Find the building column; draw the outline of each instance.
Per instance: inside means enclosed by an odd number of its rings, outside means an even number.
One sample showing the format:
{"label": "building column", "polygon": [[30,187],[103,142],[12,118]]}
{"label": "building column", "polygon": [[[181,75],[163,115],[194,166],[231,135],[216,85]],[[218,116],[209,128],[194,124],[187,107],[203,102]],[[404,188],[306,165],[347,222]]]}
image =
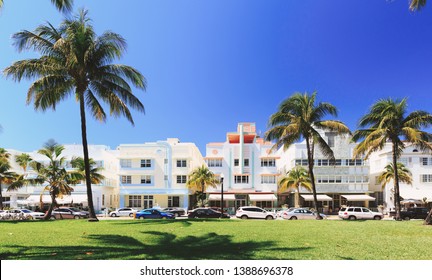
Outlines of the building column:
{"label": "building column", "polygon": [[181,207],[186,209],[186,210],[190,208],[188,208],[189,204],[189,196],[190,195],[186,194],[184,195],[183,196],[183,207]]}

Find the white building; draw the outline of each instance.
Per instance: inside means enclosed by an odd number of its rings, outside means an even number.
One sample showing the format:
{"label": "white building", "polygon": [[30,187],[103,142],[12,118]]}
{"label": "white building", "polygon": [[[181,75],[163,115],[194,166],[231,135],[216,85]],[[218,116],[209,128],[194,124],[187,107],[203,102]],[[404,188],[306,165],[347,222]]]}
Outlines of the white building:
{"label": "white building", "polygon": [[[231,132],[227,133],[225,142],[215,143],[210,143],[206,145],[206,155],[205,159],[209,169],[219,177],[223,174],[224,178],[223,184],[224,202],[224,208],[233,211],[239,207],[247,205],[254,205],[266,208],[272,208],[276,206],[277,180],[279,173],[276,166],[276,160],[279,158],[271,151],[272,143],[266,142],[256,134],[256,130],[255,123],[239,123],[236,132]],[[216,188],[207,189],[209,205],[211,206],[220,207],[221,185]]]}
{"label": "white building", "polygon": [[[424,152],[412,145],[407,145],[398,161],[402,163],[411,171],[413,183],[410,185],[400,182],[400,194],[403,206],[421,206],[421,204],[432,202],[432,152]],[[383,150],[373,153],[370,157],[370,175],[371,185],[376,189],[382,189],[382,186],[378,183],[378,178],[388,164],[392,163],[392,147],[390,143],[388,143]],[[395,205],[394,194],[394,182],[392,181],[383,189],[384,199],[384,206],[388,209],[394,209]]]}
{"label": "white building", "polygon": [[148,208],[156,206],[165,207],[174,207],[189,208],[189,191],[186,186],[187,176],[192,170],[204,164],[201,153],[194,143],[181,143],[177,138],[170,138],[165,141],[159,141],[151,143],[137,144],[121,144],[114,153],[118,160],[119,170],[119,195],[120,199],[119,203],[120,207]]}
{"label": "white building", "polygon": [[[369,162],[362,159],[353,159],[353,151],[356,144],[350,142],[352,138],[348,135],[341,135],[331,132],[320,131],[321,135],[334,152],[335,160],[333,165],[329,159],[323,156],[318,147],[315,148],[314,159],[314,172],[318,197],[319,206],[324,213],[331,212],[335,212],[343,205],[358,205],[375,207],[382,203],[382,191],[378,188],[370,187],[369,182]],[[277,152],[282,156],[279,165],[284,174],[297,165],[301,165],[308,171],[308,166],[306,142],[292,144],[285,152],[282,148]],[[313,207],[313,198],[312,193],[301,187],[301,205],[305,207]],[[294,197],[288,194],[282,201],[294,207]]]}

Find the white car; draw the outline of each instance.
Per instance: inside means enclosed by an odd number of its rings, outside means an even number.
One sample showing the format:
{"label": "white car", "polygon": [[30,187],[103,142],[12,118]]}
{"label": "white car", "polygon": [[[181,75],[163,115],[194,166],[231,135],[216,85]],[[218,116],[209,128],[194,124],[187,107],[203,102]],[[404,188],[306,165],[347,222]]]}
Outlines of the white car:
{"label": "white car", "polygon": [[25,209],[13,209],[9,210],[6,210],[6,213],[10,215],[12,217],[16,218],[35,219],[42,219],[45,215],[45,213],[39,212],[35,212],[31,210]]}
{"label": "white car", "polygon": [[253,206],[243,206],[245,207],[240,207],[236,212],[236,216],[237,218],[246,219],[261,219],[272,220],[277,218],[276,213],[272,212],[270,212],[261,208]]}
{"label": "white car", "polygon": [[[316,219],[316,213],[313,212],[307,209],[301,208],[295,208],[287,211],[282,212],[281,217],[284,219],[294,220],[301,219]],[[320,213],[320,216],[324,219],[328,218],[326,216],[326,215]]]}
{"label": "white car", "polygon": [[338,213],[338,216],[342,219],[354,220],[361,219],[363,220],[366,219],[380,220],[383,218],[383,214],[379,212],[375,212],[370,210],[370,209],[363,207],[342,207]]}
{"label": "white car", "polygon": [[116,210],[109,213],[109,216],[114,217],[122,217],[126,216],[133,217],[137,210],[132,208],[120,208]]}

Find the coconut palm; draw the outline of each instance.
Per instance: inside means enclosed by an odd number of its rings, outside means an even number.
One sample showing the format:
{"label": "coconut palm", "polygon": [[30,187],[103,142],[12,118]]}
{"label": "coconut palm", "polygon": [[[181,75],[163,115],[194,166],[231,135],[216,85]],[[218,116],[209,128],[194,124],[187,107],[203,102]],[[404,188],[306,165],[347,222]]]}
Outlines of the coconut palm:
{"label": "coconut palm", "polygon": [[18,175],[14,172],[8,171],[12,168],[11,167],[8,161],[4,158],[0,160],[0,210],[3,210],[3,202],[2,185],[9,185],[16,181]]}
{"label": "coconut palm", "polygon": [[410,0],[410,5],[409,7],[411,11],[414,11],[422,9],[426,4],[426,0]]}
{"label": "coconut palm", "polygon": [[339,133],[350,133],[348,127],[340,121],[332,120],[322,120],[323,117],[328,114],[333,116],[337,116],[337,109],[329,103],[322,102],[315,104],[317,92],[311,94],[307,93],[302,94],[297,92],[282,102],[279,107],[278,111],[271,116],[269,120],[269,125],[270,129],[265,133],[265,138],[270,141],[277,140],[272,149],[278,149],[282,147],[285,150],[295,142],[304,139],[306,143],[308,162],[308,168],[314,199],[314,206],[317,211],[317,219],[322,219],[319,213],[314,174],[313,170],[314,164],[314,154],[315,146],[320,149],[321,153],[329,159],[334,160],[334,154],[330,147],[322,137],[317,129],[322,129]]}
{"label": "coconut palm", "polygon": [[[73,4],[73,0],[51,0],[51,1],[60,12],[66,13],[70,12],[72,9]],[[2,0],[0,0],[0,9],[3,7],[4,1]]]}
{"label": "coconut palm", "polygon": [[25,174],[29,165],[29,163],[33,160],[29,154],[23,153],[22,154],[15,156],[15,162],[23,169],[24,173]]}
{"label": "coconut palm", "polygon": [[303,187],[310,191],[312,191],[311,181],[308,173],[306,169],[300,166],[297,166],[287,172],[286,176],[283,177],[279,180],[278,185],[279,186],[278,190],[279,194],[292,189],[295,191],[295,208],[301,207],[299,205],[299,197],[300,187]]}
{"label": "coconut palm", "polygon": [[207,187],[215,187],[219,184],[219,180],[215,176],[213,172],[208,169],[204,164],[202,166],[195,169],[189,174],[189,179],[186,183],[186,185],[190,190],[195,191],[195,193],[200,199],[201,203],[200,207],[204,206],[205,194]]}
{"label": "coconut palm", "polygon": [[[360,119],[359,124],[360,129],[355,132],[352,139],[356,142],[361,140],[354,149],[354,156],[365,155],[365,160],[369,157],[371,153],[383,149],[386,144],[390,143],[392,147],[392,162],[393,166],[397,166],[397,162],[401,155],[407,143],[411,143],[424,151],[432,149],[432,145],[429,143],[432,139],[432,134],[421,130],[421,128],[426,128],[432,125],[432,115],[424,111],[416,111],[407,115],[407,99],[395,100],[390,98],[379,100],[372,106],[367,114]],[[394,182],[396,219],[401,221],[400,214],[399,176],[397,167],[394,171]]]}
{"label": "coconut palm", "polygon": [[[105,178],[100,172],[104,169],[103,168],[97,167],[96,162],[91,158],[89,159],[90,167],[90,173],[91,183],[94,184],[101,184]],[[75,157],[71,159],[71,164],[73,168],[76,168],[76,172],[77,172],[82,175],[81,176],[82,180],[85,180],[85,163],[83,158],[81,157]]]}
{"label": "coconut palm", "polygon": [[58,29],[50,24],[39,26],[34,32],[26,31],[19,32],[13,35],[14,44],[19,51],[31,49],[41,53],[42,57],[35,59],[29,59],[16,62],[4,70],[5,75],[19,81],[24,78],[36,79],[30,87],[27,96],[27,104],[33,103],[35,109],[44,111],[50,108],[54,110],[59,103],[73,94],[79,106],[81,122],[81,129],[86,178],[87,194],[91,221],[97,221],[92,198],[89,157],[88,153],[86,119],[86,107],[91,112],[93,117],[102,122],[106,121],[106,114],[102,104],[108,104],[111,115],[117,117],[123,115],[133,125],[133,119],[129,107],[144,113],[144,106],[133,93],[128,81],[138,88],[145,90],[145,78],[140,72],[129,66],[118,64],[111,64],[114,59],[121,57],[126,48],[126,41],[119,35],[112,32],[105,32],[100,36],[96,35],[85,10],[81,10],[78,16],[73,19],[65,19]]}
{"label": "coconut palm", "polygon": [[[391,163],[386,166],[384,171],[382,172],[378,178],[378,183],[380,183],[384,189],[388,183],[389,183],[395,179],[395,171],[393,163]],[[412,185],[412,174],[410,170],[402,163],[401,162],[397,162],[397,171],[399,178],[399,182],[401,182]]]}

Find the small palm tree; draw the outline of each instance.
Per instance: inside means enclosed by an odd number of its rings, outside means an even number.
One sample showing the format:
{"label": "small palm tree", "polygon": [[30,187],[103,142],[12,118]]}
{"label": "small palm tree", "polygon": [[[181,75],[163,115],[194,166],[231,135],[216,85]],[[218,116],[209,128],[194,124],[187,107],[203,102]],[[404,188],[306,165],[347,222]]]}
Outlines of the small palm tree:
{"label": "small palm tree", "polygon": [[[97,167],[96,162],[91,158],[89,159],[90,167],[90,171],[91,183],[94,184],[101,184],[105,178],[100,172],[104,169],[103,168]],[[78,181],[85,180],[85,163],[83,158],[81,157],[75,157],[71,159],[71,164],[73,168],[76,168],[76,172],[80,174],[82,176],[80,177],[76,177],[80,180]]]}
{"label": "small palm tree", "polygon": [[[60,12],[66,13],[70,12],[72,9],[73,4],[73,0],[51,0],[51,1]],[[5,0],[0,0],[0,9],[3,7],[4,1]]]}
{"label": "small palm tree", "polygon": [[315,104],[317,92],[311,94],[305,93],[296,93],[282,102],[279,107],[279,110],[270,117],[269,123],[270,129],[265,133],[265,138],[270,141],[277,140],[272,149],[277,149],[283,147],[286,151],[294,142],[304,139],[306,143],[308,162],[308,170],[312,187],[314,202],[314,206],[317,211],[316,215],[317,219],[323,219],[319,213],[318,202],[316,192],[315,179],[313,170],[314,164],[314,155],[315,147],[318,147],[323,155],[329,159],[334,160],[334,153],[328,144],[322,137],[317,129],[322,129],[339,133],[351,133],[346,125],[339,121],[333,120],[322,120],[325,115],[337,116],[337,109],[329,103],[322,102]]}
{"label": "small palm tree", "polygon": [[[0,210],[3,210],[3,202],[2,185],[9,185],[16,181],[18,175],[14,172],[8,171],[12,168],[11,167],[7,159],[5,154],[9,154],[7,153],[3,154],[3,159],[0,152]],[[1,147],[0,150],[2,149]]]}
{"label": "small palm tree", "polygon": [[295,192],[295,207],[298,208],[299,206],[299,197],[300,187],[303,187],[312,192],[312,187],[309,175],[306,169],[300,166],[297,166],[287,172],[286,176],[281,178],[278,183],[279,188],[277,192],[282,193],[293,188]]}
{"label": "small palm tree", "polygon": [[199,195],[200,205],[202,207],[204,206],[205,194],[207,187],[215,187],[219,184],[219,180],[215,176],[213,172],[208,169],[204,164],[202,166],[195,169],[189,175],[189,179],[186,184],[186,185],[190,190],[194,191],[197,196]]}
{"label": "small palm tree", "polygon": [[[393,163],[391,163],[386,166],[384,171],[382,172],[378,178],[378,182],[382,185],[383,189],[390,182],[395,180],[395,171]],[[399,178],[399,182],[401,182],[412,185],[412,174],[410,170],[402,163],[401,162],[397,162],[397,171]]]}
{"label": "small palm tree", "polygon": [[27,96],[27,104],[34,103],[34,109],[44,111],[50,108],[55,110],[57,105],[72,94],[79,105],[81,122],[81,133],[85,166],[86,182],[90,221],[97,221],[93,203],[90,173],[86,120],[86,108],[91,112],[93,117],[102,122],[106,121],[106,113],[102,103],[108,104],[111,115],[116,117],[124,115],[133,126],[133,119],[129,107],[144,113],[144,106],[133,93],[128,81],[136,87],[145,90],[146,84],[144,76],[137,70],[129,66],[118,64],[111,64],[113,60],[121,57],[126,48],[126,42],[120,35],[112,32],[105,32],[101,36],[97,36],[85,10],[81,10],[79,15],[73,19],[65,19],[58,29],[50,24],[39,26],[34,32],[26,31],[19,32],[13,35],[14,43],[20,51],[31,49],[42,54],[39,59],[29,59],[16,62],[4,70],[5,75],[19,81],[24,78],[36,79],[30,87]]}
{"label": "small palm tree", "polygon": [[[421,128],[426,128],[432,125],[432,115],[424,111],[415,111],[407,115],[407,99],[397,100],[389,99],[382,99],[373,104],[368,113],[362,117],[359,123],[359,128],[354,134],[352,140],[356,142],[360,141],[354,149],[354,157],[361,155],[365,155],[366,160],[372,152],[378,151],[383,149],[387,143],[391,143],[392,147],[392,161],[393,167],[397,166],[397,162],[401,155],[407,143],[411,143],[424,151],[432,149],[430,142],[432,139],[432,134],[421,130]],[[399,175],[398,168],[394,168],[394,181],[396,220],[401,220],[400,215]]]}
{"label": "small palm tree", "polygon": [[15,162],[23,169],[24,173],[25,174],[29,165],[29,163],[33,160],[29,154],[23,153],[22,154],[15,156]]}

